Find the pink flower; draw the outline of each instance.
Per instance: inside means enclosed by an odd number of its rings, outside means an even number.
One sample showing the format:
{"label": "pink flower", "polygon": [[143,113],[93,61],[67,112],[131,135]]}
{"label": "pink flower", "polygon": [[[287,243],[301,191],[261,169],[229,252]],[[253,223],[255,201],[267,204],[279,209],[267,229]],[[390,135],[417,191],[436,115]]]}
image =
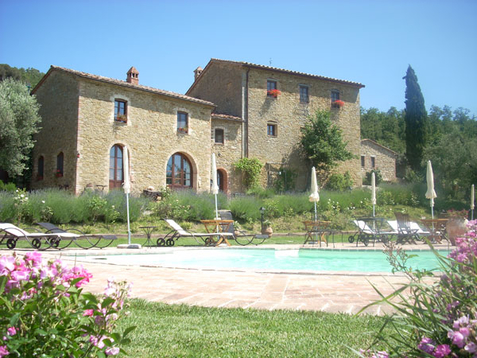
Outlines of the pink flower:
{"label": "pink flower", "polygon": [[477,351],[477,344],[473,342],[471,342],[467,344],[464,348],[464,350],[470,353],[476,353]]}
{"label": "pink flower", "polygon": [[461,348],[463,348],[465,344],[465,339],[463,335],[459,332],[449,332],[448,334],[448,338],[452,339],[452,343],[458,347]]}
{"label": "pink flower", "polygon": [[33,252],[29,252],[25,254],[25,261],[29,262],[30,261],[32,262],[32,266],[34,267],[38,267],[40,266],[42,262],[41,253],[35,251]]}
{"label": "pink flower", "polygon": [[16,328],[12,326],[12,327],[7,328],[7,335],[12,336],[16,334],[17,333]]}
{"label": "pink flower", "polygon": [[443,344],[445,345],[439,345],[437,346],[433,355],[437,358],[443,358],[447,356],[451,353],[451,349],[450,349],[449,345]]}
{"label": "pink flower", "polygon": [[0,275],[4,276],[15,269],[15,264],[14,266],[15,261],[15,257],[11,256],[1,256],[0,259]]}
{"label": "pink flower", "polygon": [[94,313],[94,310],[92,309],[88,309],[84,311],[83,316],[87,316],[92,317]]}
{"label": "pink flower", "polygon": [[7,346],[0,346],[0,358],[4,357],[8,355],[9,355],[9,351],[7,350]]}
{"label": "pink flower", "polygon": [[110,347],[105,350],[106,355],[110,356],[111,355],[115,355],[119,354],[120,350],[118,347]]}

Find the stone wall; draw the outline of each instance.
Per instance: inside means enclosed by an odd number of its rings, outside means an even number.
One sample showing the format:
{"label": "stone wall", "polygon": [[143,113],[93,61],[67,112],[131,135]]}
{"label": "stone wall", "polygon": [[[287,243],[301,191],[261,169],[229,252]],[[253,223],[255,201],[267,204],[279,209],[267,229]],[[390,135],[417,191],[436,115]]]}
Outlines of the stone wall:
{"label": "stone wall", "polygon": [[[249,85],[248,110],[249,156],[258,158],[262,163],[266,164],[262,177],[262,184],[270,184],[269,175],[265,170],[268,166],[275,172],[281,164],[297,173],[296,190],[304,190],[310,185],[310,165],[301,153],[300,145],[301,129],[305,124],[309,115],[313,115],[317,109],[330,110],[332,121],[342,129],[343,139],[348,143],[347,147],[349,151],[356,154],[360,153],[360,136],[359,91],[358,87],[310,77],[261,69],[252,68],[248,73]],[[355,184],[361,186],[361,176],[358,155],[357,158],[342,163],[335,171],[342,173],[349,171]],[[267,80],[277,81],[278,90],[282,92],[277,98],[267,97]],[[340,99],[346,103],[342,108],[331,108],[331,90],[340,90]],[[309,89],[309,103],[305,104],[300,103],[299,85],[306,85]],[[277,128],[277,136],[273,137],[267,134],[267,124],[275,124]]]}
{"label": "stone wall", "polygon": [[[41,105],[39,113],[42,118],[41,129],[34,137],[35,145],[33,152],[33,171],[31,189],[38,189],[52,187],[67,187],[72,191],[76,184],[77,138],[78,94],[78,82],[74,76],[59,72],[52,72],[42,85],[35,92],[38,101]],[[64,168],[63,177],[56,177],[57,156],[61,151],[64,155]],[[40,156],[44,156],[44,174],[42,180],[38,180],[38,160]]]}
{"label": "stone wall", "polygon": [[[212,150],[216,156],[216,164],[218,170],[223,169],[226,173],[227,180],[226,191],[227,195],[241,191],[241,175],[239,171],[235,170],[233,164],[241,159],[242,127],[242,120],[219,119],[212,116]],[[215,143],[215,128],[219,128],[224,130],[224,144]]]}
{"label": "stone wall", "polygon": [[[384,147],[373,141],[368,139],[361,140],[361,157],[365,156],[364,157],[364,166],[361,166],[361,174],[364,179],[366,173],[371,171],[373,169],[379,170],[382,176],[384,181],[396,181],[396,164],[397,154],[388,148]],[[375,168],[372,167],[372,159],[370,158],[374,158]]]}
{"label": "stone wall", "polygon": [[[81,157],[79,161],[78,180],[78,187],[82,188],[89,184],[109,186],[109,157],[111,147],[117,144],[128,147],[131,172],[132,192],[138,193],[150,186],[158,189],[166,186],[166,169],[169,158],[178,151],[183,154],[191,161],[193,172],[193,188],[199,191],[209,191],[211,158],[211,123],[210,118],[212,108],[182,100],[161,96],[138,90],[83,79],[80,88],[79,138]],[[128,100],[128,123],[114,122],[114,98]],[[177,133],[177,111],[188,113],[189,119],[188,133]]]}

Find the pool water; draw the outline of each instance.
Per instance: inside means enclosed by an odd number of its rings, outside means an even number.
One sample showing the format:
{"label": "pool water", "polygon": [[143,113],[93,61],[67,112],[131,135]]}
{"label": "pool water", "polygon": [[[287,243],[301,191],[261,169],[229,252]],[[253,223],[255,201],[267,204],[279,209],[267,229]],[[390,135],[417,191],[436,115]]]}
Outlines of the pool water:
{"label": "pool water", "polygon": [[[392,268],[387,260],[387,256],[382,251],[356,251],[296,249],[292,250],[257,249],[200,249],[198,250],[176,250],[151,254],[130,254],[95,256],[76,257],[78,261],[99,262],[123,265],[141,265],[165,267],[184,268],[243,269],[268,270],[314,271],[321,272],[333,271],[374,272],[392,272]],[[408,265],[415,269],[433,269],[438,267],[436,256],[431,251],[414,251],[409,253],[417,256],[408,260]],[[448,251],[439,253],[446,256]]]}

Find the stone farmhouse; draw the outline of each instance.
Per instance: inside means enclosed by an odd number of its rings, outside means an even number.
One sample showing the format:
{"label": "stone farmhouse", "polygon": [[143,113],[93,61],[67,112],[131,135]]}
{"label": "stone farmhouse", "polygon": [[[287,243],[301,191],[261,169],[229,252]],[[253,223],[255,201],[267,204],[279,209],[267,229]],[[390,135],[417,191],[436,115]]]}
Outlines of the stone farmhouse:
{"label": "stone farmhouse", "polygon": [[370,139],[363,139],[361,142],[361,166],[362,176],[364,177],[366,173],[375,170],[379,170],[384,181],[392,182],[397,180],[396,171],[396,165],[398,154],[389,148],[385,147]]}
{"label": "stone farmhouse", "polygon": [[[243,157],[258,158],[265,166],[262,172],[262,184],[270,186],[282,167],[297,172],[296,190],[305,190],[309,184],[310,165],[299,151],[300,130],[309,116],[319,109],[331,110],[333,121],[342,129],[349,151],[360,154],[360,114],[359,91],[363,84],[248,63],[212,59],[204,69],[196,68],[194,82],[185,95],[140,85],[138,72],[133,66],[127,73],[126,81],[118,80],[53,66],[32,92],[41,105],[42,128],[35,138],[36,142],[33,154],[34,167],[31,188],[61,187],[78,194],[89,188],[108,190],[121,187],[123,180],[123,149],[128,149],[132,192],[139,193],[149,187],[191,188],[197,191],[210,190],[211,152],[216,154],[220,190],[228,194],[243,192],[241,174],[233,168],[233,163]],[[342,173],[349,171],[356,185],[361,185],[361,168],[359,158],[342,163],[337,170]]]}

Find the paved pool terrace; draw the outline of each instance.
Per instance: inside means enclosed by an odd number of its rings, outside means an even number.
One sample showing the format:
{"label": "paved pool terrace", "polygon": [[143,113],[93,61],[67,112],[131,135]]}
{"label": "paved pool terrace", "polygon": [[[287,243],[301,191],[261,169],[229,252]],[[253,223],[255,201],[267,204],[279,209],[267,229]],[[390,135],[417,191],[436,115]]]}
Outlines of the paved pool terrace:
{"label": "paved pool terrace", "polygon": [[[131,297],[173,304],[183,304],[209,307],[232,308],[250,308],[272,310],[283,309],[321,311],[335,313],[342,312],[352,314],[357,313],[366,305],[379,299],[379,295],[373,290],[372,284],[378,287],[383,294],[390,294],[401,283],[408,282],[403,275],[390,273],[376,274],[348,272],[324,273],[296,273],[273,271],[263,272],[256,270],[164,268],[160,267],[130,266],[113,264],[85,262],[81,264],[93,274],[92,280],[85,286],[85,290],[95,293],[103,293],[108,278],[114,276],[116,280],[127,280],[134,283]],[[42,252],[43,257],[60,258],[73,266],[76,255],[98,255],[138,253],[152,253],[178,248],[147,248],[139,249],[119,249],[115,248],[83,250],[69,249],[62,251],[54,251],[50,250]],[[353,244],[343,244],[333,250],[383,250],[382,244],[377,243],[375,247],[370,246],[366,247]],[[368,308],[365,312],[370,314],[379,315],[389,311],[389,306],[379,304]],[[303,245],[261,245],[260,248],[291,249],[303,248]],[[428,249],[428,245],[405,245],[406,249],[419,250]],[[332,249],[316,245],[306,245],[305,248]],[[436,249],[447,250],[448,245],[435,245]],[[185,250],[197,250],[197,247],[180,247]],[[0,250],[2,254],[8,254],[12,250]],[[207,250],[228,249],[227,248],[207,248]],[[17,249],[20,254],[27,250]],[[254,249],[258,246],[246,246]]]}

